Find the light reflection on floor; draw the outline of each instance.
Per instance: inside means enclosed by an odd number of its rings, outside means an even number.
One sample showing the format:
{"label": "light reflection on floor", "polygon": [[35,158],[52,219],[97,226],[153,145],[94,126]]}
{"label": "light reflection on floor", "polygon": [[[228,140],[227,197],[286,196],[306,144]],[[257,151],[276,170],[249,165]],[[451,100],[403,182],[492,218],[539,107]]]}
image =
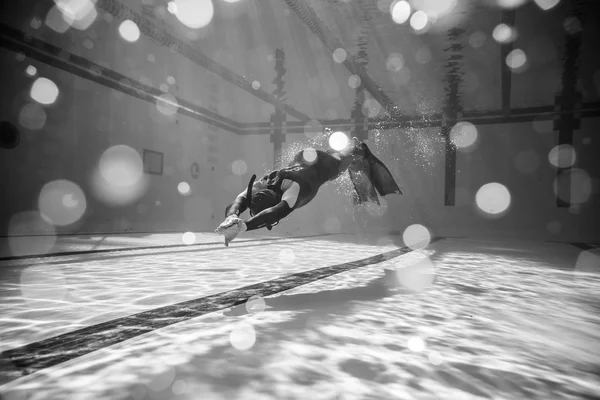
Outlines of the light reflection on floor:
{"label": "light reflection on floor", "polygon": [[[591,249],[581,258],[582,250],[565,244],[475,241],[449,238],[383,263],[356,269],[264,299],[265,304],[253,308],[243,305],[166,327],[0,386],[0,393],[7,399],[264,399],[303,398],[328,399],[515,398],[591,398],[600,391],[600,349],[600,252]],[[118,317],[276,277],[375,255],[395,248],[393,241],[372,240],[360,243],[345,235],[239,245],[225,249],[217,245],[194,249],[123,253],[115,257],[94,259],[92,255],[75,260],[45,259],[29,268],[14,262],[3,268],[0,292],[2,350]],[[41,269],[54,284],[52,291],[35,277]],[[34,269],[24,282],[22,272],[27,268]],[[585,258],[585,269],[576,262]]]}

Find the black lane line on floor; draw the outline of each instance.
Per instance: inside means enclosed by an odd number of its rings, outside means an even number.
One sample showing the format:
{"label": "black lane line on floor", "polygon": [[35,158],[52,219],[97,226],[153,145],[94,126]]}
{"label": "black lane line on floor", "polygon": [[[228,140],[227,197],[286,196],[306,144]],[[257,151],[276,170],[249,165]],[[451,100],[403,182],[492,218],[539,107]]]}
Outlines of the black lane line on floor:
{"label": "black lane line on floor", "polygon": [[[212,295],[159,308],[102,323],[2,352],[0,356],[0,384],[7,383],[18,378],[74,359],[153,331],[162,328],[210,313],[243,304],[252,296],[258,295],[264,297],[269,296],[355,269],[387,261],[413,251],[410,247],[404,247],[355,261],[298,273]],[[432,238],[431,244],[444,238]]]}
{"label": "black lane line on floor", "polygon": [[[91,254],[106,253],[132,251],[158,249],[177,248],[179,247],[184,248],[223,244],[221,241],[215,242],[198,243],[189,245],[183,244],[160,245],[154,246],[128,247],[109,249],[67,251],[54,253],[16,256],[0,257],[0,262],[9,261],[34,259],[43,258],[62,257],[67,256]],[[317,234],[313,235],[290,237],[281,237],[243,240],[238,242],[239,243],[273,241],[278,241],[286,239],[308,238],[321,236],[326,237],[334,234]]]}
{"label": "black lane line on floor", "polygon": [[576,242],[572,242],[571,245],[576,247],[582,250],[586,251],[599,248],[600,246],[600,244],[580,243]]}

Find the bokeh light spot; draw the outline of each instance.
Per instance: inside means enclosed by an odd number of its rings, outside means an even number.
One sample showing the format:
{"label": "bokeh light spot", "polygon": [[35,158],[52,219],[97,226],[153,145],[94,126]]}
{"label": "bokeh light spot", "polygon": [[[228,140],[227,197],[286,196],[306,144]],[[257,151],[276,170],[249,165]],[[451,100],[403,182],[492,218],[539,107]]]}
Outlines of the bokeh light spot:
{"label": "bokeh light spot", "polygon": [[347,135],[343,132],[339,131],[333,133],[329,136],[328,141],[329,145],[333,150],[340,151],[346,148],[349,144],[349,139]]}
{"label": "bokeh light spot", "polygon": [[462,122],[457,123],[451,130],[450,137],[451,142],[459,149],[464,150],[469,148],[476,142],[478,135],[477,128],[472,124],[468,122]]}
{"label": "bokeh light spot", "polygon": [[178,8],[177,9],[177,4],[173,1],[169,1],[167,5],[167,11],[172,14],[177,14]]}
{"label": "bokeh light spot", "polygon": [[527,58],[523,50],[519,49],[514,49],[507,55],[506,59],[506,63],[508,67],[514,70],[517,70],[525,66],[526,62],[527,62]]}
{"label": "bokeh light spot", "polygon": [[255,91],[256,90],[260,89],[261,85],[259,81],[255,80],[252,83],[252,87]]}
{"label": "bokeh light spot", "polygon": [[553,125],[552,121],[539,119],[533,121],[532,124],[533,129],[538,133],[548,133],[553,132]]}
{"label": "bokeh light spot", "polygon": [[135,42],[139,39],[140,35],[140,31],[136,23],[130,20],[124,20],[120,25],[118,29],[120,34],[122,38],[128,42]]}
{"label": "bokeh light spot", "polygon": [[485,213],[492,215],[497,215],[507,210],[511,203],[511,196],[509,190],[503,185],[499,183],[494,182],[483,185],[477,192],[476,197],[476,203],[479,209]]}
{"label": "bokeh light spot", "polygon": [[147,189],[147,179],[145,179],[143,172],[143,164],[140,154],[134,149],[125,145],[119,145],[108,148],[102,155],[99,161],[92,183],[95,195],[102,201],[109,205],[118,206],[128,204],[140,198]]}
{"label": "bokeh light spot", "polygon": [[382,107],[379,102],[375,99],[371,98],[367,98],[363,103],[361,110],[366,117],[372,118],[377,117],[380,113],[382,109]]}
{"label": "bokeh light spot", "polygon": [[399,260],[396,262],[397,266],[392,272],[395,280],[395,284],[405,290],[415,293],[423,292],[433,285],[435,278],[435,271],[431,259],[424,254],[414,254],[413,256],[404,260]]}
{"label": "bokeh light spot", "polygon": [[318,154],[316,150],[312,148],[308,148],[304,150],[303,149],[302,155],[303,159],[308,163],[314,163],[317,159]]}
{"label": "bokeh light spot", "polygon": [[554,182],[554,191],[558,198],[565,202],[575,205],[579,205],[588,201],[591,196],[593,188],[591,178],[584,170],[578,169],[569,169],[561,172]]}
{"label": "bokeh light spot", "polygon": [[189,195],[191,191],[191,188],[188,182],[183,181],[179,183],[177,187],[178,192],[183,195]]}
{"label": "bokeh light spot", "polygon": [[432,58],[432,54],[430,49],[426,46],[422,46],[417,52],[415,56],[416,61],[420,64],[427,64]]}
{"label": "bokeh light spot", "polygon": [[58,33],[64,33],[70,28],[70,24],[66,21],[62,13],[58,7],[52,7],[46,16],[45,20],[45,24],[52,30]]}
{"label": "bokeh light spot", "polygon": [[253,295],[246,301],[245,306],[248,313],[253,314],[257,314],[265,310],[266,306],[266,302],[265,301],[261,296],[257,295]]}
{"label": "bokeh light spot", "polygon": [[561,0],[534,0],[537,5],[543,10],[546,11],[557,6],[560,1]]}
{"label": "bokeh light spot", "polygon": [[404,65],[404,59],[402,55],[398,53],[393,53],[387,58],[386,63],[386,67],[389,71],[396,72],[402,69]]}
{"label": "bokeh light spot", "polygon": [[580,33],[582,29],[582,24],[580,20],[576,17],[572,16],[566,18],[563,24],[563,26],[565,30],[568,34],[573,35]]}
{"label": "bokeh light spot", "polygon": [[256,341],[256,333],[253,326],[249,324],[245,323],[240,323],[235,325],[231,332],[230,337],[230,342],[233,347],[238,350],[242,351],[247,350],[253,347]]}
{"label": "bokeh light spot", "polygon": [[86,210],[87,206],[86,198],[81,188],[76,184],[67,180],[55,180],[44,185],[40,192],[38,199],[38,206],[41,213],[49,223],[59,226],[65,226],[73,223],[77,221],[82,217]]}
{"label": "bokeh light spot", "polygon": [[37,18],[33,18],[30,23],[31,28],[35,29],[39,29],[41,27],[42,23],[42,22],[39,18],[35,17]]}
{"label": "bokeh light spot", "polygon": [[176,9],[176,16],[178,20],[189,28],[196,29],[207,26],[212,20],[214,13],[214,7],[211,0],[175,0]]}
{"label": "bokeh light spot", "polygon": [[337,48],[333,53],[333,57],[334,61],[338,63],[342,63],[346,60],[347,56],[347,52],[342,48]]}
{"label": "bokeh light spot", "polygon": [[516,8],[524,4],[526,0],[496,0],[498,6],[509,9]]}
{"label": "bokeh light spot", "polygon": [[37,130],[42,129],[45,125],[47,119],[47,115],[45,111],[39,104],[33,103],[28,103],[23,106],[19,114],[19,124],[27,129],[33,130]]}
{"label": "bokeh light spot", "polygon": [[556,146],[549,152],[548,159],[550,163],[554,166],[558,168],[566,168],[572,166],[576,161],[576,153],[574,149],[571,145],[567,144],[561,144]]}
{"label": "bokeh light spot", "polygon": [[31,65],[27,67],[25,73],[30,76],[35,76],[37,74],[37,70],[33,65],[32,67]]}
{"label": "bokeh light spot", "polygon": [[168,76],[167,79],[167,83],[171,85],[175,85],[176,83],[176,79],[172,76]]}
{"label": "bokeh light spot", "polygon": [[77,29],[82,30],[88,29],[97,17],[97,12],[95,6],[95,0],[54,0],[63,17],[64,21],[69,25]]}
{"label": "bokeh light spot", "polygon": [[495,27],[492,33],[493,38],[499,43],[508,43],[513,41],[517,38],[517,33],[515,29],[503,23],[501,23]]}
{"label": "bokeh light spot", "polygon": [[319,121],[315,120],[310,120],[305,124],[304,129],[304,134],[309,138],[313,138],[318,135],[322,134],[323,130],[323,126],[322,125]]}
{"label": "bokeh light spot", "polygon": [[348,80],[348,84],[351,88],[355,89],[359,87],[361,83],[361,78],[357,75],[351,75]]}
{"label": "bokeh light spot", "polygon": [[294,252],[292,248],[288,248],[280,251],[278,256],[281,263],[288,265],[292,264],[295,261],[296,257]]}
{"label": "bokeh light spot", "polygon": [[173,384],[171,389],[174,395],[178,396],[182,395],[186,393],[188,389],[187,387],[187,383],[183,380],[176,380]]}
{"label": "bokeh light spot", "polygon": [[415,8],[424,12],[428,15],[435,18],[445,15],[452,11],[455,6],[456,6],[457,0],[413,0],[413,4]]}
{"label": "bokeh light spot", "polygon": [[158,111],[162,114],[166,116],[171,116],[178,112],[179,105],[177,99],[173,95],[169,94],[164,94],[156,97],[156,107]]}
{"label": "bokeh light spot", "polygon": [[410,24],[413,29],[417,31],[423,30],[427,25],[428,23],[428,16],[425,12],[421,11],[418,11],[414,13],[410,19]]}
{"label": "bokeh light spot", "polygon": [[149,207],[145,204],[142,203],[137,205],[136,210],[139,214],[143,215],[144,214],[148,211]]}
{"label": "bokeh light spot", "polygon": [[182,242],[187,245],[191,245],[195,243],[196,241],[196,235],[192,232],[188,232],[190,231],[186,232],[182,235]]}
{"label": "bokeh light spot", "polygon": [[421,352],[426,349],[425,348],[425,344],[424,340],[419,337],[411,337],[407,342],[407,346],[411,351],[416,352]]}
{"label": "bokeh light spot", "polygon": [[154,392],[160,392],[164,390],[170,386],[175,378],[175,371],[173,367],[167,364],[163,364],[163,365],[155,367],[161,368],[157,374],[153,375],[151,381],[147,385],[150,390]]}
{"label": "bokeh light spot", "polygon": [[410,248],[415,249],[420,249],[428,246],[431,240],[431,235],[429,231],[425,226],[418,224],[414,224],[409,226],[404,230],[403,235],[403,240],[405,245]]}
{"label": "bokeh light spot", "polygon": [[243,160],[237,160],[232,163],[232,172],[236,175],[243,175],[247,172],[248,168],[246,162]]}
{"label": "bokeh light spot", "polygon": [[442,355],[439,352],[435,351],[431,351],[428,355],[428,359],[431,364],[436,366],[440,365],[443,361]]}
{"label": "bokeh light spot", "polygon": [[59,94],[59,90],[56,84],[52,80],[45,78],[41,77],[36,79],[32,86],[30,93],[31,98],[39,103],[44,105],[48,105],[53,104],[56,100]]}
{"label": "bokeh light spot", "polygon": [[406,22],[410,16],[411,10],[411,6],[407,1],[401,0],[400,1],[396,0],[391,4],[390,10],[391,16],[394,22],[398,24],[402,24]]}
{"label": "bokeh light spot", "polygon": [[576,278],[584,278],[583,275],[588,274],[600,275],[600,255],[592,253],[591,251],[583,251],[578,254],[575,266],[574,271]]}
{"label": "bokeh light spot", "polygon": [[474,48],[478,48],[482,47],[485,43],[487,39],[487,37],[485,33],[481,31],[476,31],[469,36],[469,44]]}

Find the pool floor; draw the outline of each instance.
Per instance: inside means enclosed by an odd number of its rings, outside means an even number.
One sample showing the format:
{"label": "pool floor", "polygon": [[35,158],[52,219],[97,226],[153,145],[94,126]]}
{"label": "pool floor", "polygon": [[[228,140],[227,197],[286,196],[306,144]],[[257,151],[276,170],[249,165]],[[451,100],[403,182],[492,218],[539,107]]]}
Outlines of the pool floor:
{"label": "pool floor", "polygon": [[5,250],[11,247],[36,249],[22,237],[17,245],[4,243],[0,267],[0,399],[472,399],[593,399],[600,391],[600,252],[595,245],[537,242],[433,238],[427,247],[407,249],[399,236],[316,235],[301,237],[246,236],[225,248],[214,233],[196,233],[193,245],[182,245],[180,233],[129,237],[123,235],[59,237],[52,246],[52,253],[33,251],[14,257]]}

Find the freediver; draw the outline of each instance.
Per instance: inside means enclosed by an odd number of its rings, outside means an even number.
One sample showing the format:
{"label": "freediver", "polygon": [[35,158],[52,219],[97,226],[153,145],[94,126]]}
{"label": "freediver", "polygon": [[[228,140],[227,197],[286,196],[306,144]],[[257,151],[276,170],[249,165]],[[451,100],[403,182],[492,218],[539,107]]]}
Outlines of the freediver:
{"label": "freediver", "polygon": [[[320,187],[327,182],[335,180],[347,170],[354,185],[359,203],[367,201],[379,202],[374,189],[382,196],[394,193],[403,194],[387,167],[373,155],[365,143],[353,138],[352,142],[341,151],[327,150],[310,150],[312,157],[305,157],[307,149],[297,153],[287,167],[273,171],[256,181],[256,175],[253,175],[247,187],[225,210],[225,219],[214,232],[224,235],[225,247],[240,233],[265,227],[270,230],[293,211],[306,205],[315,197]],[[244,221],[238,216],[248,208],[250,212],[250,218]],[[332,134],[331,129],[325,128],[324,134]]]}

